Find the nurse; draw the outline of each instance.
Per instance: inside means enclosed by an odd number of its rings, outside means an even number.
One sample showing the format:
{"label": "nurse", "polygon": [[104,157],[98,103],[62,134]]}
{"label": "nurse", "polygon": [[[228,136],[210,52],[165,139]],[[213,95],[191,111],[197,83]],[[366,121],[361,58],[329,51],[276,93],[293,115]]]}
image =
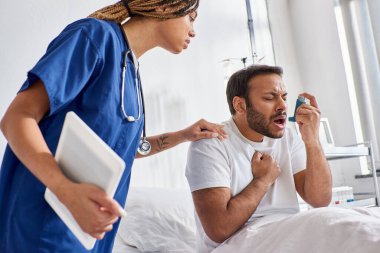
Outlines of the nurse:
{"label": "nurse", "polygon": [[[144,126],[143,99],[137,59],[151,48],[160,47],[176,54],[187,48],[190,41],[195,35],[193,23],[197,15],[198,0],[130,0],[119,2],[95,12],[88,18],[77,21],[67,26],[49,45],[46,53],[28,73],[27,79],[6,112],[1,122],[1,129],[9,144],[6,149],[0,173],[0,252],[14,253],[31,252],[87,252],[44,200],[43,194],[47,186],[66,205],[83,230],[99,240],[91,252],[111,252],[114,239],[129,187],[131,169],[135,156],[139,157],[137,151]],[[65,116],[68,111],[73,111],[87,123],[126,163],[126,169],[113,199],[105,194],[102,190],[92,185],[75,183],[66,178],[62,173],[54,159],[54,155]],[[225,133],[219,125],[200,120],[188,128],[175,132],[146,138],[152,145],[150,155],[164,150],[186,141],[193,141],[203,138],[226,138]],[[127,22],[120,24],[129,17]]]}

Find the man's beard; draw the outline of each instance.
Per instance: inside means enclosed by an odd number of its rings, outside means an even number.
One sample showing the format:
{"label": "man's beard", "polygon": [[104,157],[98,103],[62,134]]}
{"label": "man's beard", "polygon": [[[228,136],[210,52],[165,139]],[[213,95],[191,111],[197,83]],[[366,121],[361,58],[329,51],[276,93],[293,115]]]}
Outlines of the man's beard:
{"label": "man's beard", "polygon": [[267,137],[272,138],[280,138],[283,136],[283,132],[281,132],[277,134],[271,132],[269,128],[269,126],[275,117],[285,114],[286,116],[286,113],[282,111],[275,114],[275,115],[271,116],[269,120],[261,113],[254,108],[253,105],[247,105],[247,114],[246,116],[249,127],[256,132]]}

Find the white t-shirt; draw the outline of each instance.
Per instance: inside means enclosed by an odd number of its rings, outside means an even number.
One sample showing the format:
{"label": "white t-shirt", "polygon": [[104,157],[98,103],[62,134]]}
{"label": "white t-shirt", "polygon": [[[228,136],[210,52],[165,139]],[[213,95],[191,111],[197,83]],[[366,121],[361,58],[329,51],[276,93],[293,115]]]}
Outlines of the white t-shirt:
{"label": "white t-shirt", "polygon": [[[186,175],[191,191],[216,187],[226,187],[230,188],[232,196],[234,196],[241,192],[253,179],[251,164],[252,157],[255,151],[271,155],[279,164],[281,169],[281,173],[275,182],[264,196],[256,210],[247,223],[264,216],[278,214],[293,214],[299,212],[298,202],[293,175],[305,169],[306,167],[306,155],[304,143],[293,129],[286,128],[284,136],[278,139],[264,137],[263,141],[259,143],[250,141],[241,134],[232,118],[224,124],[224,130],[228,133],[228,138],[222,141],[218,140],[217,138],[200,140],[191,144],[189,149],[186,170]],[[208,237],[204,231],[197,214],[195,214],[197,229],[198,245],[197,252],[209,252],[219,245]]]}

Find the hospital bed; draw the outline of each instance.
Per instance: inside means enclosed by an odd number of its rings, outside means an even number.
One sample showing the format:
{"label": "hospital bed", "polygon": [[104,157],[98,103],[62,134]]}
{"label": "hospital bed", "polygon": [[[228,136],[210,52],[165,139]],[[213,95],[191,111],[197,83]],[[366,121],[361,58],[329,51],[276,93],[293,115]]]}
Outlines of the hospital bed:
{"label": "hospital bed", "polygon": [[[380,248],[380,207],[360,208],[353,209],[331,208],[314,209],[307,214],[303,212],[294,216],[278,216],[270,220],[262,219],[254,227],[246,226],[235,234],[233,238],[215,250],[215,252],[231,252],[237,245],[241,246],[245,244],[248,250],[240,252],[250,252],[253,246],[260,252],[290,252],[294,253],[309,252],[378,252],[370,250],[373,245],[362,245],[363,241],[371,237],[373,242]],[[173,189],[150,187],[138,187],[130,189],[126,207],[127,215],[121,222],[114,246],[113,253],[168,252],[194,253],[196,242],[195,235],[196,231],[194,219],[194,208],[192,203],[191,194],[188,189]],[[377,222],[372,223],[371,226],[363,227],[362,221],[370,216],[377,217]],[[281,251],[285,242],[286,251]],[[329,240],[334,236],[334,241]],[[272,223],[275,219],[278,223]],[[276,247],[282,245],[280,249]]]}
{"label": "hospital bed", "polygon": [[[133,253],[148,252],[152,253],[163,252],[194,253],[196,246],[196,227],[194,217],[194,209],[191,194],[184,176],[185,165],[176,163],[181,156],[185,156],[187,148],[183,146],[156,157],[152,157],[139,160],[133,171],[131,181],[134,185],[130,189],[126,203],[127,216],[121,221],[115,243],[113,253]],[[244,227],[222,245],[215,249],[212,253],[226,253],[235,252],[239,245],[239,253],[252,252],[268,253],[272,252],[295,253],[331,253],[336,252],[365,253],[380,252],[380,208],[376,207],[351,209],[335,208],[320,208],[290,216],[276,216],[271,220],[263,218],[253,225],[248,225]],[[361,222],[368,219],[372,220],[370,225]],[[372,250],[375,244],[376,250]]]}
{"label": "hospital bed", "polygon": [[[212,252],[215,253],[225,253],[234,252],[239,246],[239,253],[257,252],[264,253],[269,252],[302,253],[306,252],[311,253],[316,252],[333,253],[337,252],[366,253],[379,252],[380,246],[380,207],[347,209],[334,207],[314,209],[294,215],[282,215],[274,216],[269,219],[263,218],[253,225],[247,225],[240,230],[231,238]],[[174,189],[151,187],[135,187],[130,189],[126,207],[127,215],[121,222],[115,241],[113,253],[136,253],[147,252],[154,253],[163,252],[194,253],[196,246],[196,229],[194,219],[194,209],[189,189]],[[362,222],[368,219],[372,219],[371,224]]]}
{"label": "hospital bed", "polygon": [[194,219],[194,208],[192,203],[191,194],[189,189],[174,189],[151,187],[140,187],[134,188],[132,187],[129,193],[126,206],[127,216],[121,221],[113,250],[113,253],[129,253],[148,252],[152,253],[161,252],[176,252],[187,253],[194,252],[196,243],[195,238],[196,229]]}

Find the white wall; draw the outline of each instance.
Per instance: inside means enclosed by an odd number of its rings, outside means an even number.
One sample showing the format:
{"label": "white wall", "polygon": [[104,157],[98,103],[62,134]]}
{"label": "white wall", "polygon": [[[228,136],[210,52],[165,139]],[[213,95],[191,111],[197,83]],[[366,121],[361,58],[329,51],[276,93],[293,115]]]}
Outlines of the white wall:
{"label": "white wall", "polygon": [[[277,64],[284,67],[285,75],[289,77],[287,81],[289,92],[293,97],[300,91],[306,91],[316,96],[323,116],[329,119],[335,141],[338,146],[356,143],[355,133],[348,92],[342,56],[334,11],[333,0],[267,0],[269,11],[269,16],[275,48]],[[360,174],[360,166],[358,158],[357,159],[341,160],[330,163],[332,170],[335,185],[354,185],[354,174]]]}
{"label": "white wall", "polygon": [[380,1],[378,0],[368,0],[369,11],[373,29],[375,31],[374,34],[375,43],[377,48],[377,57],[380,61],[380,15],[378,15],[380,8]]}
{"label": "white wall", "polygon": [[[46,50],[48,43],[69,23],[79,18],[84,17],[109,2],[104,0],[94,1],[75,0],[57,1],[40,0],[34,1],[18,2],[10,0],[0,0],[0,7],[0,64],[0,117],[2,117],[10,103],[25,80],[27,71],[30,70]],[[0,134],[0,162],[6,145],[6,141],[2,134]]]}

